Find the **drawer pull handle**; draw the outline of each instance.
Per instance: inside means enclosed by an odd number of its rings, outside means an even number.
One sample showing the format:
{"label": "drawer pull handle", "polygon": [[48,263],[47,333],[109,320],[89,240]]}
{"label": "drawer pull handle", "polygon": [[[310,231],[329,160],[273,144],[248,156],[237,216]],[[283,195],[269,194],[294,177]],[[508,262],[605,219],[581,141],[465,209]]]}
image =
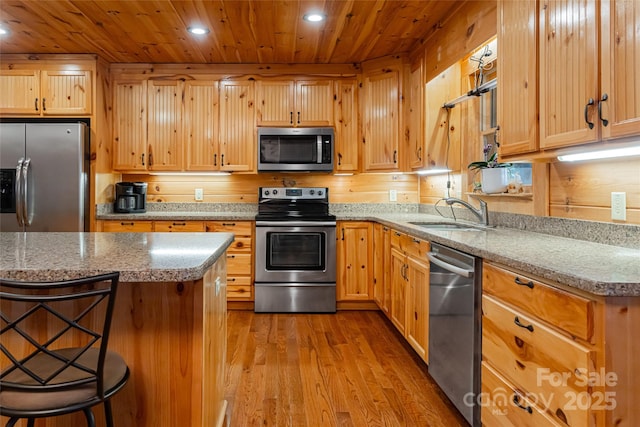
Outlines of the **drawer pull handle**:
{"label": "drawer pull handle", "polygon": [[236,226],[236,223],[222,223],[223,226]]}
{"label": "drawer pull handle", "polygon": [[173,222],[173,225],[176,226],[186,226],[186,223],[184,222]]}
{"label": "drawer pull handle", "polygon": [[534,283],[532,281],[524,282],[518,277],[515,278],[515,283],[521,286],[525,286],[531,289],[535,288],[534,287]]}
{"label": "drawer pull handle", "polygon": [[514,320],[514,323],[518,326],[528,330],[531,332],[535,331],[532,325],[524,325],[524,324],[520,322],[519,318],[516,316]]}
{"label": "drawer pull handle", "polygon": [[515,405],[523,410],[524,410],[530,414],[532,414],[532,410],[531,406],[524,406],[520,404],[520,400],[518,395],[514,393],[513,402]]}
{"label": "drawer pull handle", "polygon": [[418,239],[414,238],[411,240],[415,243],[419,244],[421,241]]}

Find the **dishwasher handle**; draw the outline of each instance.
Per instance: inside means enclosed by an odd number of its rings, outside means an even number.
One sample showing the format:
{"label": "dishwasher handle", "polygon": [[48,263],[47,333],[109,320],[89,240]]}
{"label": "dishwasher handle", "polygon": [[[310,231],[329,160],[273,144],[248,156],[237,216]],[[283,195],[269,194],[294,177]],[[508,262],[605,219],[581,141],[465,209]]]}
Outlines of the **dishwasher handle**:
{"label": "dishwasher handle", "polygon": [[472,278],[474,274],[474,269],[465,269],[448,263],[438,258],[436,252],[428,252],[426,255],[430,262],[448,271],[456,274],[463,277],[468,278]]}

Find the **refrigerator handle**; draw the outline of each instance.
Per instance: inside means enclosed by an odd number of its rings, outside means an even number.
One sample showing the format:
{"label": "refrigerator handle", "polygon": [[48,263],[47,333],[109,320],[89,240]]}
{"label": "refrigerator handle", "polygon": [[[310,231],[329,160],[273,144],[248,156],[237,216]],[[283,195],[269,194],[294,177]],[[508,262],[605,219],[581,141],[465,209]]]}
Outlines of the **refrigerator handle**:
{"label": "refrigerator handle", "polygon": [[22,182],[22,174],[23,168],[24,158],[20,158],[16,166],[15,190],[14,191],[16,207],[16,216],[19,227],[24,227],[23,212],[23,207],[24,199],[22,196],[22,191],[23,187]]}
{"label": "refrigerator handle", "polygon": [[22,175],[23,181],[23,189],[22,193],[23,199],[23,212],[22,214],[23,218],[23,222],[25,226],[30,226],[32,222],[33,217],[29,213],[29,205],[30,197],[33,198],[33,197],[28,190],[29,186],[29,171],[31,159],[27,158],[24,162],[22,167],[23,171]]}

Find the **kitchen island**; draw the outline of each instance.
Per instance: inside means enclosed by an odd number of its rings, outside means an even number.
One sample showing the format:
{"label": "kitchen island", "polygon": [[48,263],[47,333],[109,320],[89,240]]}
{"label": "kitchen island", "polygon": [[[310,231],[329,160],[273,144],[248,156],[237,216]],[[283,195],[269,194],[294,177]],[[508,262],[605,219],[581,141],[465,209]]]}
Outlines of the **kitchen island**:
{"label": "kitchen island", "polygon": [[[63,280],[115,271],[120,271],[120,281],[113,318],[109,347],[122,355],[132,372],[126,386],[111,399],[115,424],[120,427],[218,426],[223,424],[226,407],[223,394],[226,344],[226,250],[235,238],[232,233],[0,233],[0,276],[11,279],[41,281]],[[84,425],[84,417],[74,414],[47,420],[46,426],[54,427]],[[97,425],[104,426],[103,408],[95,408]]]}

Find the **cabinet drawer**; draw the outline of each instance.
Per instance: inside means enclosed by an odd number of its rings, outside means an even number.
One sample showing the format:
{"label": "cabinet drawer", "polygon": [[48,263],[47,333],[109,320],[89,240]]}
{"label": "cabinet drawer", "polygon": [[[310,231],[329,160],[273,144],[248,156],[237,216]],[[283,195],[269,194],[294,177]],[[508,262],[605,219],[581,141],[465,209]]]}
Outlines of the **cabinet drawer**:
{"label": "cabinet drawer", "polygon": [[154,231],[154,225],[152,221],[104,221],[102,224],[102,231],[107,232],[150,232]]}
{"label": "cabinet drawer", "polygon": [[252,236],[254,226],[252,221],[210,221],[205,223],[206,231],[211,232],[231,232],[239,236]]}
{"label": "cabinet drawer", "polygon": [[197,221],[155,221],[155,232],[204,232],[205,230],[203,222]]}
{"label": "cabinet drawer", "polygon": [[251,281],[251,277],[247,276],[229,276],[227,279],[227,298],[234,300],[252,300],[253,296],[252,291],[253,287]]}
{"label": "cabinet drawer", "polygon": [[546,321],[576,337],[593,343],[594,337],[594,308],[595,302],[550,286],[521,275],[494,266],[486,262],[483,267],[483,292],[494,295],[502,300]]}
{"label": "cabinet drawer", "polygon": [[588,382],[595,370],[596,355],[594,351],[572,341],[563,335],[547,327],[533,318],[514,311],[494,298],[485,295],[482,299],[482,359],[498,369],[506,378],[532,395],[540,397],[539,404],[545,403],[549,405],[547,412],[557,418],[557,421],[570,426],[584,426],[589,425],[590,412],[584,404],[576,405],[576,397],[590,401],[591,388]]}
{"label": "cabinet drawer", "polygon": [[228,252],[236,253],[239,252],[251,252],[252,246],[252,238],[247,236],[240,236],[236,235],[234,240],[231,245],[228,249]]}
{"label": "cabinet drawer", "polygon": [[482,362],[481,376],[482,380],[481,391],[481,421],[484,426],[540,427],[559,427],[545,412],[527,399],[522,392],[512,385],[486,363]]}
{"label": "cabinet drawer", "polygon": [[251,262],[252,258],[250,253],[231,253],[227,252],[227,272],[228,276],[244,275],[251,276],[252,271],[253,267]]}
{"label": "cabinet drawer", "polygon": [[395,230],[391,230],[391,246],[394,247],[408,255],[418,258],[426,258],[426,255],[429,250],[429,242],[406,234]]}

